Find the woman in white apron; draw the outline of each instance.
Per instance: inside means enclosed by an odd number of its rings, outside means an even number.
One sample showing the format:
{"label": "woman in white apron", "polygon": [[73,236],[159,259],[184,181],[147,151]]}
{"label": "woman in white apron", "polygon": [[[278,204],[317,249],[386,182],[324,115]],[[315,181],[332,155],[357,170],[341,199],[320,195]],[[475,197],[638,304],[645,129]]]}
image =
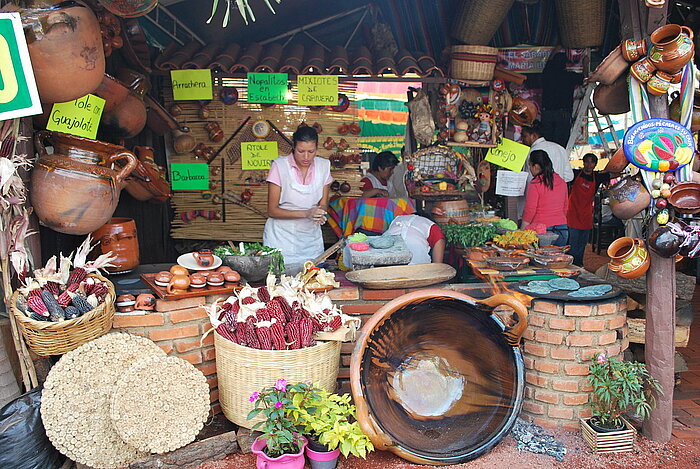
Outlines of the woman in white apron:
{"label": "woman in white apron", "polygon": [[377,197],[395,197],[395,193],[392,182],[390,180],[392,174],[399,161],[393,153],[388,151],[384,151],[375,156],[371,164],[370,170],[367,172],[366,176],[361,179],[361,189],[363,193],[362,197],[366,198]]}
{"label": "woman in white apron", "polygon": [[394,219],[384,235],[400,235],[403,240],[412,254],[412,258],[410,264],[439,263],[443,262],[445,243],[444,236],[437,225],[427,218],[416,215],[401,215]]}
{"label": "woman in white apron", "polygon": [[326,220],[330,184],[333,180],[330,174],[330,162],[326,159],[316,156],[318,136],[314,128],[305,126],[298,129],[293,135],[293,154],[280,157],[272,161],[267,180],[268,184],[268,219],[264,227],[263,240],[264,245],[279,249],[282,252],[288,272],[299,269],[304,262],[318,257],[324,250],[321,227]]}

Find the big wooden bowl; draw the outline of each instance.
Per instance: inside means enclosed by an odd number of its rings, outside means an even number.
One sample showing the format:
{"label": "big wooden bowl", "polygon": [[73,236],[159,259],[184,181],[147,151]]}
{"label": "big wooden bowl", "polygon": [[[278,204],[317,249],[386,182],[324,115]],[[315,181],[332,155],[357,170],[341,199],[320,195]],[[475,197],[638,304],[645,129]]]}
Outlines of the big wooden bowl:
{"label": "big wooden bowl", "polygon": [[[413,462],[436,465],[457,464],[477,457],[489,451],[511,430],[522,405],[524,382],[524,364],[518,344],[527,324],[527,309],[512,296],[497,295],[479,302],[466,295],[449,290],[427,289],[403,295],[380,308],[363,327],[352,355],[350,372],[352,392],[360,425],[378,450],[387,450]],[[498,305],[507,305],[516,312],[518,321],[511,330],[491,310]]]}
{"label": "big wooden bowl", "polygon": [[373,268],[349,272],[345,275],[347,279],[368,289],[382,289],[413,288],[432,285],[447,281],[453,278],[456,274],[456,270],[451,266],[447,264],[435,263],[429,264],[420,264],[393,266]]}

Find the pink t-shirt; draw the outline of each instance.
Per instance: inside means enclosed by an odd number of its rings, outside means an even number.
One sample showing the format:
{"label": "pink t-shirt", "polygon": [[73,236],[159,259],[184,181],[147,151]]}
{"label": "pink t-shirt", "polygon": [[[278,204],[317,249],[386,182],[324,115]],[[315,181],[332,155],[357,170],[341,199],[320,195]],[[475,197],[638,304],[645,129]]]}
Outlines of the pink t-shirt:
{"label": "pink t-shirt", "polygon": [[522,219],[527,224],[540,223],[548,227],[559,225],[565,225],[567,221],[566,215],[568,195],[568,186],[558,174],[554,173],[554,178],[553,189],[549,189],[538,176],[529,183],[527,191],[524,211]]}
{"label": "pink t-shirt", "polygon": [[[306,185],[310,184],[314,177],[316,165],[315,164],[315,158],[312,162],[306,176],[306,181],[302,180],[301,170],[296,163],[292,154],[288,155],[287,156],[289,163],[293,170],[296,181],[300,184]],[[271,166],[266,181],[272,183],[281,187],[282,186],[280,173],[277,165],[274,160],[271,162]],[[333,177],[329,174],[323,185],[327,185],[333,182]]]}

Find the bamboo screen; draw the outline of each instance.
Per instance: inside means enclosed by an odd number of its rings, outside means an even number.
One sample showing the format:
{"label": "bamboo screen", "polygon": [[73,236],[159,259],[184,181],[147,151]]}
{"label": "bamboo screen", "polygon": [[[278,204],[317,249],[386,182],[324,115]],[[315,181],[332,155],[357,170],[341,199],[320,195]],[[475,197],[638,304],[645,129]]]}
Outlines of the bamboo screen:
{"label": "bamboo screen", "polygon": [[[230,191],[239,195],[248,188],[253,194],[250,205],[259,212],[266,213],[267,197],[266,176],[268,171],[242,171],[240,158],[231,164],[230,154],[240,153],[240,142],[256,141],[250,129],[252,123],[259,120],[267,120],[291,141],[291,135],[302,121],[310,125],[318,122],[323,128],[319,136],[319,156],[326,157],[337,150],[325,150],[322,143],[330,136],[338,143],[343,137],[350,146],[344,153],[349,154],[361,152],[358,136],[350,134],[340,135],[338,129],[341,125],[356,122],[357,112],[354,83],[339,83],[339,90],[350,99],[350,107],[344,112],[335,112],[325,108],[321,111],[314,111],[307,107],[294,104],[278,104],[267,108],[257,104],[247,103],[247,82],[245,78],[225,78],[215,77],[214,82],[214,99],[208,104],[209,115],[205,120],[199,117],[200,105],[194,101],[172,101],[172,87],[165,86],[163,96],[166,108],[170,109],[177,102],[183,111],[175,118],[183,125],[188,126],[197,143],[202,142],[220,152],[210,164],[210,193],[199,191],[175,191],[172,200],[175,214],[171,227],[171,237],[181,239],[207,239],[244,241],[248,242],[261,241],[266,217],[247,207],[224,201],[216,204],[214,195]],[[341,183],[347,180],[352,189],[349,193],[341,195],[360,196],[359,183],[362,176],[359,163],[332,170],[332,177]],[[176,154],[168,143],[168,163],[184,163],[207,162],[196,157],[194,153]],[[218,97],[222,86],[235,86],[239,94],[238,103],[225,106]],[[205,127],[207,122],[217,121],[224,133],[223,141],[216,143],[211,141]],[[264,141],[278,140],[280,153],[288,154],[292,148],[273,130]],[[250,116],[247,125],[226,145],[227,141]],[[220,219],[210,219],[197,213],[216,213],[220,214]],[[296,102],[296,86],[292,86],[290,102]],[[327,241],[332,239],[332,235],[323,229]]]}

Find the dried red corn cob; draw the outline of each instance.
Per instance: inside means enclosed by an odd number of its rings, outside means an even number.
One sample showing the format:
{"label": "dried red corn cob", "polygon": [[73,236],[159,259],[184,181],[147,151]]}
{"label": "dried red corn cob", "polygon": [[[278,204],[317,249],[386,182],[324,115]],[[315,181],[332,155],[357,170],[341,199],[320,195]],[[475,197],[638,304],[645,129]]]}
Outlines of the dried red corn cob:
{"label": "dried red corn cob", "polygon": [[234,332],[236,338],[235,342],[243,346],[247,346],[247,343],[245,331],[245,324],[241,323],[238,323],[236,328]]}
{"label": "dried red corn cob", "polygon": [[218,325],[216,329],[219,334],[223,337],[233,342],[236,342],[236,337],[223,323]]}
{"label": "dried red corn cob", "polygon": [[252,304],[256,302],[254,298],[250,296],[246,297],[241,299],[241,304],[246,305]]}
{"label": "dried red corn cob", "polygon": [[285,331],[287,336],[288,346],[289,349],[297,349],[301,348],[300,331],[299,323],[293,322],[288,322],[285,326]]}
{"label": "dried red corn cob", "polygon": [[27,304],[30,309],[34,312],[42,316],[47,317],[49,316],[49,312],[41,297],[42,296],[30,296],[27,300]]}
{"label": "dried red corn cob", "polygon": [[277,319],[277,322],[283,325],[288,321],[282,309],[278,300],[274,299],[268,302],[266,306],[271,318]]}
{"label": "dried red corn cob", "polygon": [[273,350],[272,335],[269,326],[262,325],[261,326],[259,322],[255,329],[256,333],[258,339],[260,344],[260,348],[263,350]]}
{"label": "dried red corn cob", "polygon": [[100,297],[107,294],[108,290],[108,288],[106,284],[102,282],[97,282],[90,293],[92,295],[96,295],[94,296]]}
{"label": "dried red corn cob", "polygon": [[240,310],[240,304],[238,300],[237,300],[232,303],[224,303],[226,304],[230,304],[231,306],[231,311],[235,314],[237,315]]}
{"label": "dried red corn cob", "polygon": [[284,326],[278,322],[274,322],[270,328],[272,342],[275,350],[285,350],[286,348],[285,335]]}
{"label": "dried red corn cob", "polygon": [[57,296],[61,293],[59,284],[55,282],[49,281],[44,285],[44,289],[48,291],[54,295]]}
{"label": "dried red corn cob", "polygon": [[220,305],[221,309],[227,312],[232,310],[233,306],[233,304],[231,303],[225,302]]}
{"label": "dried red corn cob", "polygon": [[279,303],[280,307],[284,314],[287,322],[291,321],[292,309],[291,307],[285,298],[281,296],[278,296],[273,299],[275,300]]}
{"label": "dried red corn cob", "polygon": [[257,289],[257,295],[259,300],[266,303],[271,299],[268,288],[266,286],[262,286]]}
{"label": "dried red corn cob", "polygon": [[72,270],[66,283],[70,285],[75,283],[78,284],[86,278],[87,272],[84,268],[80,267],[76,267],[76,268]]}
{"label": "dried red corn cob", "polygon": [[79,287],[79,283],[69,283],[65,291],[70,292],[75,292],[77,291]]}
{"label": "dried red corn cob", "polygon": [[43,291],[39,288],[38,288],[31,290],[29,293],[29,297],[40,297],[41,295],[41,291]]}
{"label": "dried red corn cob", "polygon": [[319,320],[316,316],[310,315],[310,320],[312,321],[313,333],[323,330],[323,326]]}
{"label": "dried red corn cob", "polygon": [[252,322],[248,322],[240,324],[244,329],[245,337],[248,348],[249,347],[257,349],[260,349],[261,347],[259,340],[255,331],[255,327]]}
{"label": "dried red corn cob", "polygon": [[68,306],[72,303],[72,298],[69,291],[65,291],[59,295],[57,299],[58,304],[63,308],[65,308]]}
{"label": "dried red corn cob", "polygon": [[271,316],[267,308],[259,308],[256,312],[256,318],[260,321],[270,321],[271,317]]}
{"label": "dried red corn cob", "polygon": [[313,324],[311,318],[303,318],[299,324],[299,329],[301,348],[308,347],[312,344],[313,338]]}
{"label": "dried red corn cob", "polygon": [[325,326],[324,330],[326,330],[332,332],[338,329],[342,326],[342,318],[339,316],[334,316]]}

